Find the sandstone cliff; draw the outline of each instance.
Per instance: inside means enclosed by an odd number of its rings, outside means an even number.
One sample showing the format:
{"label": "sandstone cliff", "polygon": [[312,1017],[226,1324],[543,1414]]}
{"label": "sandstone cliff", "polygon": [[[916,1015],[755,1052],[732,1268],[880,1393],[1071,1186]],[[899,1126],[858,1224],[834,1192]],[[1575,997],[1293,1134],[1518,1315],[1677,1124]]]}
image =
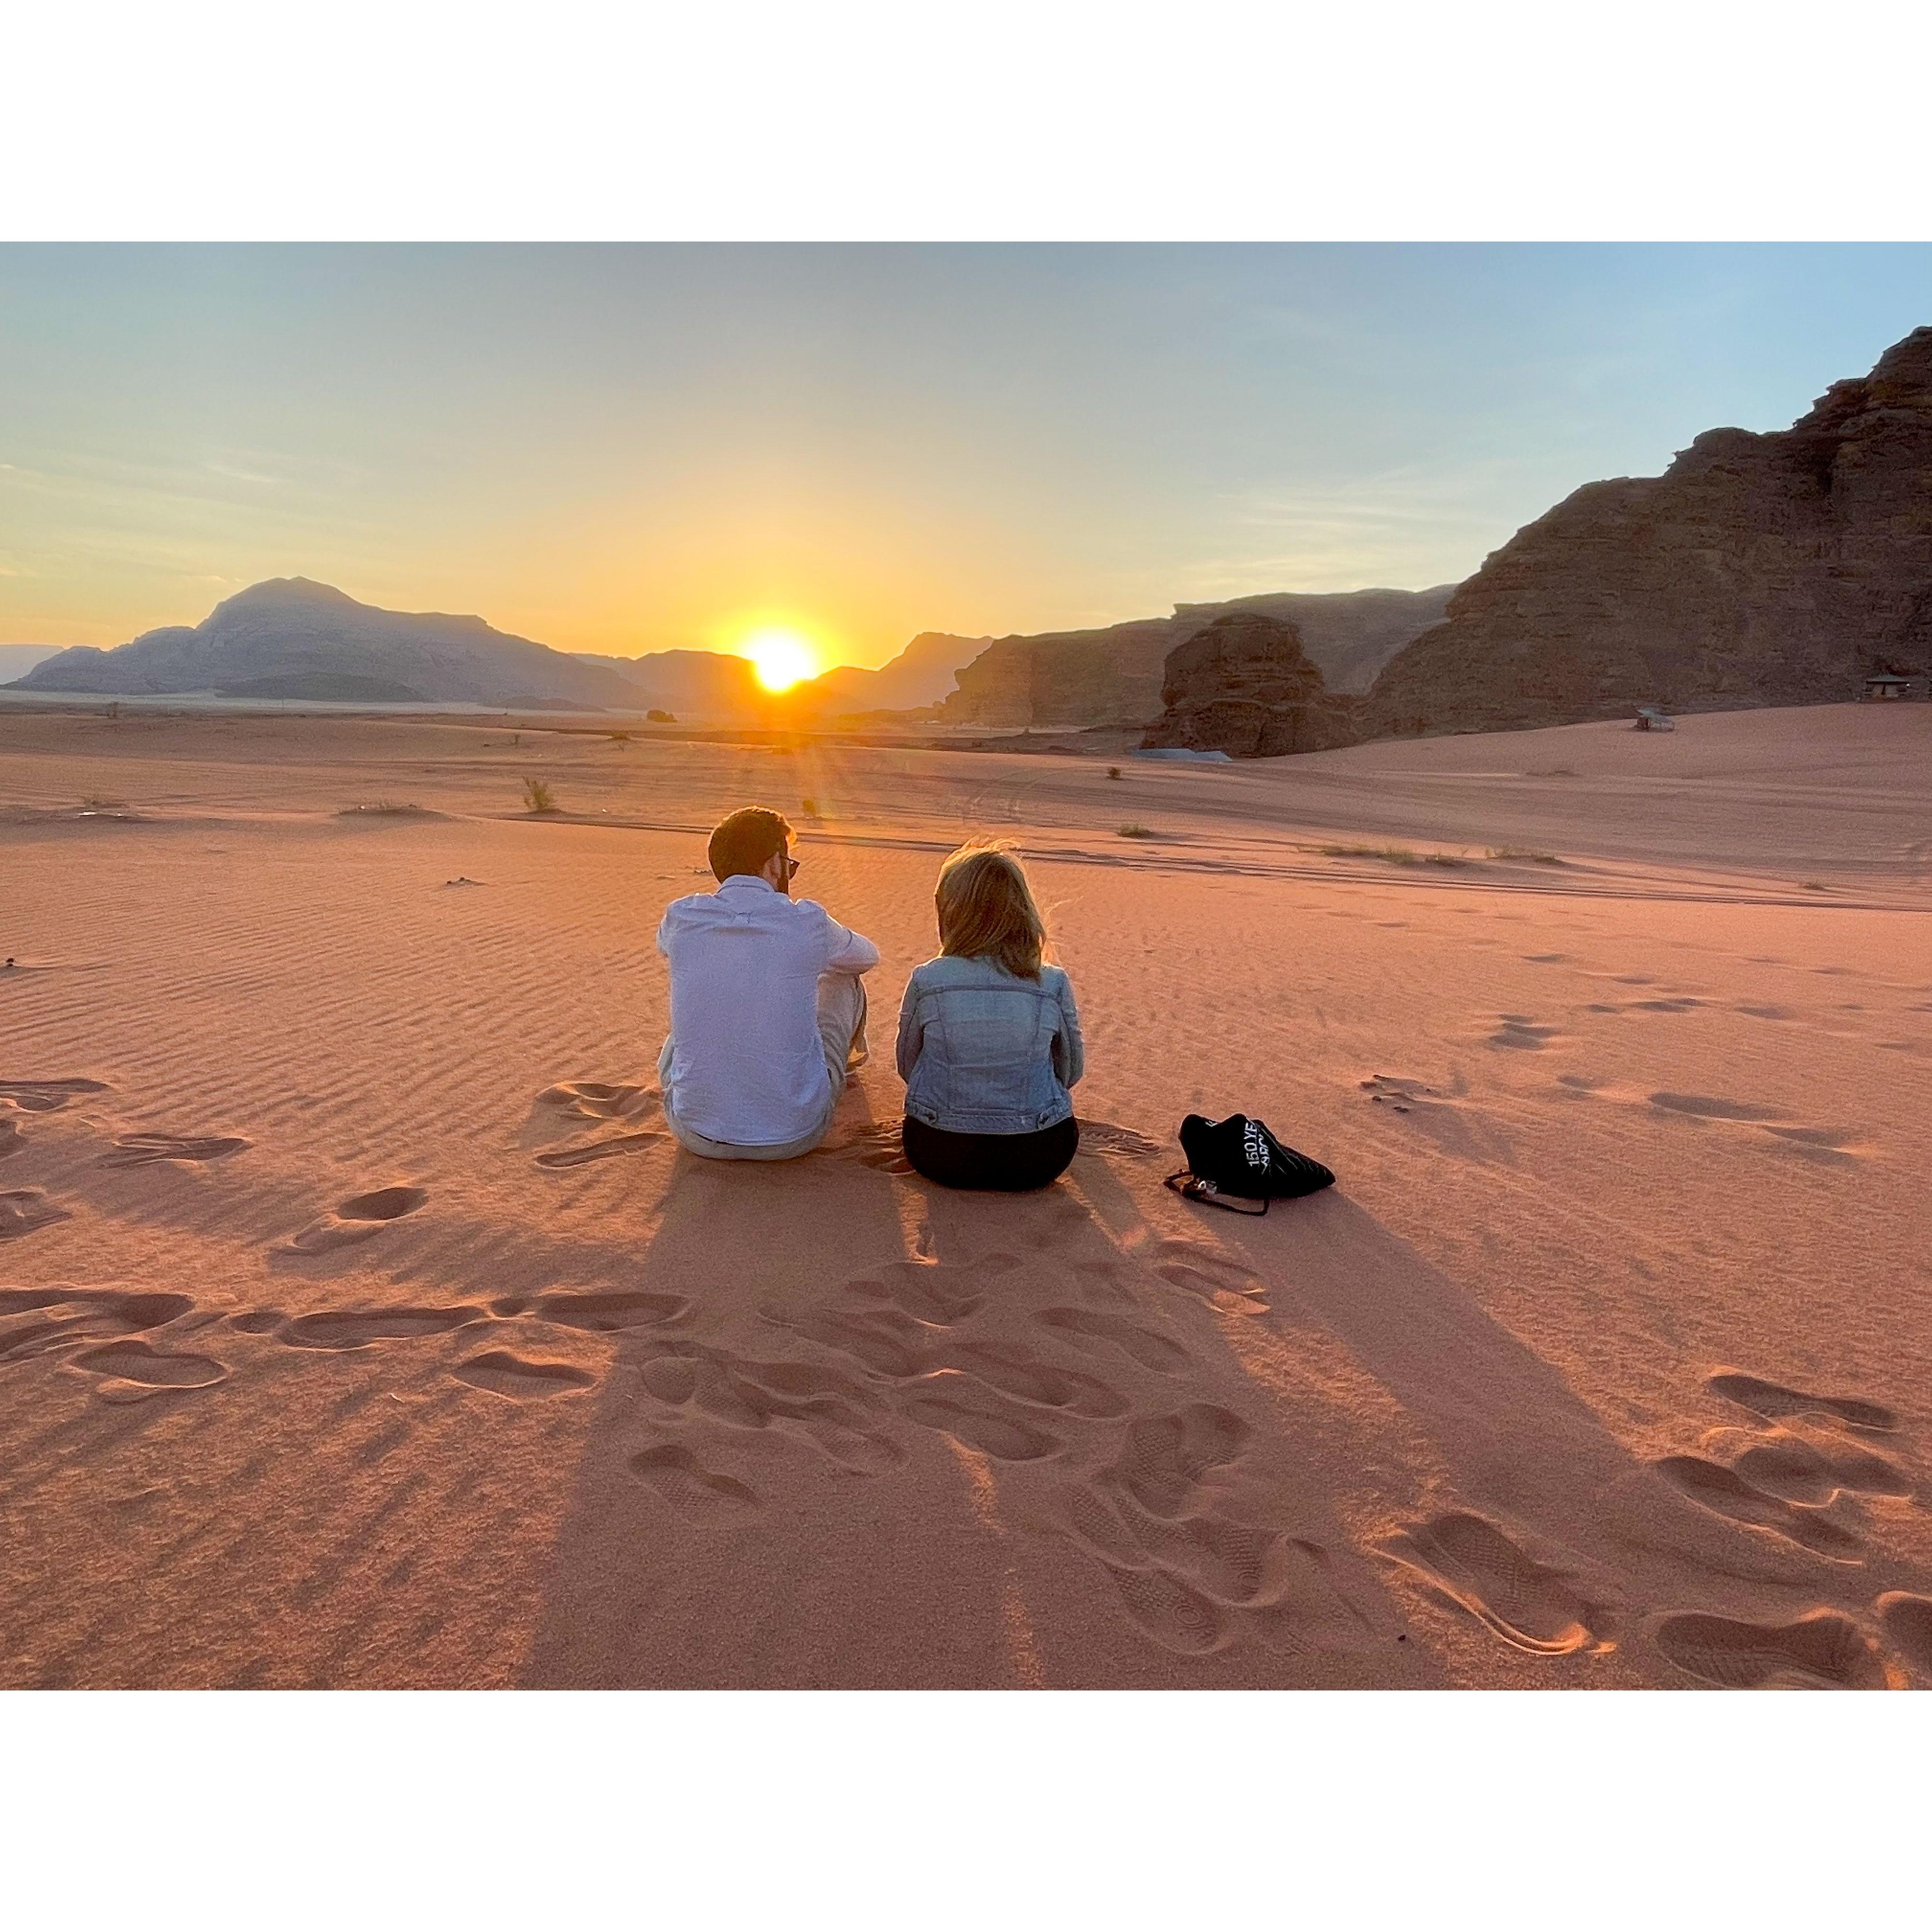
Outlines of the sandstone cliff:
{"label": "sandstone cliff", "polygon": [[1168,654],[1223,615],[1244,611],[1288,620],[1297,626],[1306,652],[1335,691],[1365,691],[1381,664],[1442,616],[1454,586],[1416,592],[1378,589],[1342,593],[1273,593],[1216,603],[1178,605],[1172,616],[1132,621],[1102,628],[981,640],[980,653],[958,671],[958,691],[946,700],[942,714],[946,722],[1000,726],[1141,724],[1156,714]]}
{"label": "sandstone cliff", "polygon": [[1322,670],[1308,657],[1296,625],[1252,610],[1225,614],[1172,651],[1166,658],[1162,695],[1166,710],[1143,738],[1143,747],[1223,750],[1238,758],[1263,757],[1331,748],[1356,742],[1359,734],[1354,715],[1359,700],[1328,694]]}
{"label": "sandstone cliff", "polygon": [[1932,664],[1932,328],[1921,328],[1886,352],[1868,377],[1838,382],[1789,430],[1759,434],[1729,428],[1700,434],[1661,476],[1587,484],[1515,536],[1454,594],[1444,620],[1396,655],[1375,681],[1366,709],[1372,734],[1535,727],[1624,714],[1641,703],[1685,710],[1842,701],[1857,697],[1861,677],[1874,669],[1915,670]]}

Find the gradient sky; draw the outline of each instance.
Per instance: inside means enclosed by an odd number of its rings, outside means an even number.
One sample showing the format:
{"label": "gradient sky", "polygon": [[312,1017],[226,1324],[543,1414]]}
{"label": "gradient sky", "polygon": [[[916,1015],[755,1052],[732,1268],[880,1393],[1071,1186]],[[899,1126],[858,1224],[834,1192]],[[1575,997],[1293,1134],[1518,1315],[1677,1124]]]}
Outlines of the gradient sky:
{"label": "gradient sky", "polygon": [[920,629],[992,634],[1102,623],[1228,595],[1451,581],[1580,482],[1656,471],[1705,428],[1778,428],[1932,314],[1932,246],[1808,245],[0,246],[0,642],[114,644],[158,624],[198,622],[220,598],[263,577],[304,574],[388,608],[466,611],[562,648],[615,652],[730,645],[760,621],[802,624],[835,662],[881,663]]}

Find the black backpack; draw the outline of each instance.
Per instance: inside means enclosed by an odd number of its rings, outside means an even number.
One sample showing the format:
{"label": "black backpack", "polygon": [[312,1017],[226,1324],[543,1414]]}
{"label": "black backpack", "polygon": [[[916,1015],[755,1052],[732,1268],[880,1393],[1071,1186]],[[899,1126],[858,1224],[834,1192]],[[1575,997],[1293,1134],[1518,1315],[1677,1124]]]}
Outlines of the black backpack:
{"label": "black backpack", "polygon": [[1187,1198],[1247,1214],[1265,1214],[1270,1198],[1299,1198],[1333,1185],[1336,1177],[1326,1166],[1286,1145],[1259,1120],[1237,1112],[1217,1121],[1192,1113],[1184,1118],[1178,1134],[1189,1167],[1167,1178],[1166,1184]]}

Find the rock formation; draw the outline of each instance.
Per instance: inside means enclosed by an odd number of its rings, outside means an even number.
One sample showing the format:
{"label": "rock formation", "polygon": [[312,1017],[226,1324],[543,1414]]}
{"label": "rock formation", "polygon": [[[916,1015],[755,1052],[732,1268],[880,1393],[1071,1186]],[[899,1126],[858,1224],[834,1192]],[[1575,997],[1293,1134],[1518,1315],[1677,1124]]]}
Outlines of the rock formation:
{"label": "rock formation", "polygon": [[1178,604],[1172,616],[1136,620],[1102,628],[980,640],[980,652],[958,672],[958,692],[946,700],[942,715],[946,722],[1011,727],[1144,724],[1156,712],[1168,653],[1223,615],[1244,612],[1288,620],[1298,628],[1304,649],[1335,692],[1366,691],[1376,670],[1406,644],[1441,619],[1454,586],[1415,592],[1378,589],[1342,593],[1272,593],[1216,603]]}
{"label": "rock formation", "polygon": [[533,641],[496,631],[478,616],[389,612],[360,603],[334,588],[298,578],[264,581],[223,602],[200,626],[162,627],[111,650],[76,646],[40,663],[16,682],[20,689],[126,695],[203,692],[278,696],[376,692],[392,694],[375,701],[466,702],[509,707],[532,700],[562,701],[590,707],[640,708],[637,693],[618,674]]}
{"label": "rock formation", "polygon": [[1520,532],[1454,594],[1444,620],[1394,657],[1374,682],[1366,710],[1372,735],[1556,724],[1628,713],[1639,704],[1692,710],[1850,700],[1868,672],[1932,668],[1932,328],[1921,328],[1887,351],[1868,377],[1838,382],[1790,430],[1760,434],[1728,428],[1700,434],[1661,476],[1588,484]]}
{"label": "rock formation", "polygon": [[1223,750],[1238,758],[1266,757],[1330,748],[1354,742],[1360,735],[1354,716],[1360,700],[1328,693],[1322,672],[1306,653],[1295,624],[1251,610],[1224,614],[1168,654],[1161,696],[1166,709],[1143,737],[1143,747]]}

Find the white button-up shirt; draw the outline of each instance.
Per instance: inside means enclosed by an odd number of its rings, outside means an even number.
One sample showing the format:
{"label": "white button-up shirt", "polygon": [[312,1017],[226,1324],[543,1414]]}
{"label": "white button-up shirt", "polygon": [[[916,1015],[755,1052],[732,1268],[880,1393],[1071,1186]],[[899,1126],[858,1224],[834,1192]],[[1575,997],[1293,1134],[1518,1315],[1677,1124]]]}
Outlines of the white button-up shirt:
{"label": "white button-up shirt", "polygon": [[679,1123],[706,1138],[738,1146],[778,1146],[811,1133],[825,1115],[831,1078],[817,1022],[817,982],[828,970],[862,975],[879,962],[875,944],[837,922],[815,902],[788,898],[760,877],[736,874],[714,891],[674,900],[664,914],[656,943],[670,964],[672,1054],[664,1102]]}

